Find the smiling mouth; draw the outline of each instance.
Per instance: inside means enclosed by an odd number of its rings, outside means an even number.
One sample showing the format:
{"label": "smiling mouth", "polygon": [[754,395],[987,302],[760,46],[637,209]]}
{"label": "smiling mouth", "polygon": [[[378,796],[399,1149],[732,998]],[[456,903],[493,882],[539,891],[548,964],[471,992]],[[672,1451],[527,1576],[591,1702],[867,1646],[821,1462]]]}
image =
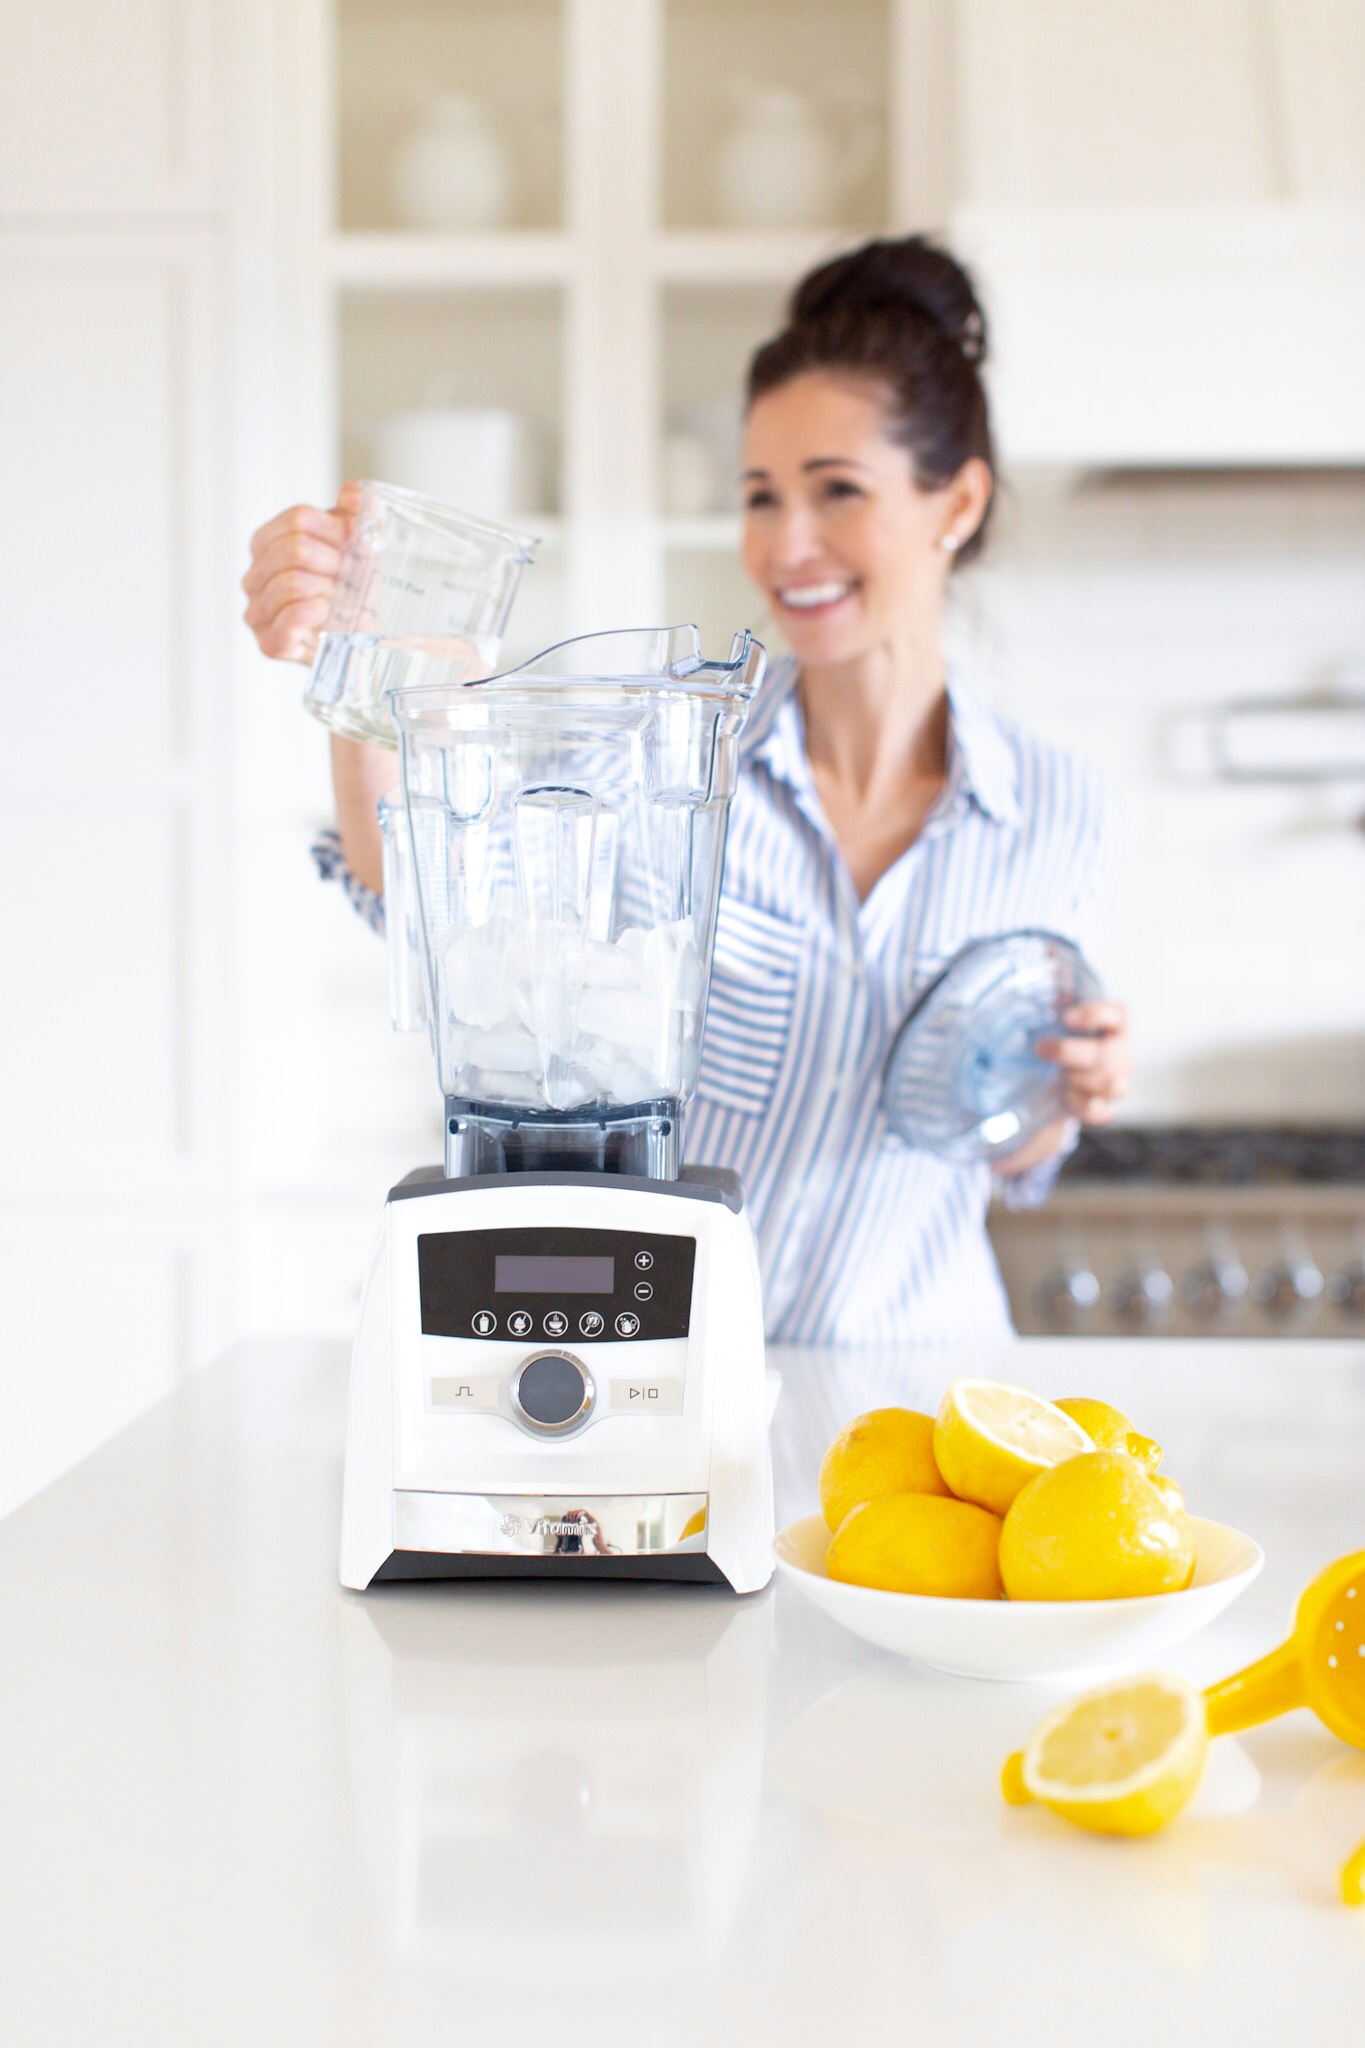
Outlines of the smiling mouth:
{"label": "smiling mouth", "polygon": [[828,581],[820,583],[776,589],[775,594],[779,603],[787,609],[809,612],[827,608],[841,601],[851,594],[854,586],[849,582]]}

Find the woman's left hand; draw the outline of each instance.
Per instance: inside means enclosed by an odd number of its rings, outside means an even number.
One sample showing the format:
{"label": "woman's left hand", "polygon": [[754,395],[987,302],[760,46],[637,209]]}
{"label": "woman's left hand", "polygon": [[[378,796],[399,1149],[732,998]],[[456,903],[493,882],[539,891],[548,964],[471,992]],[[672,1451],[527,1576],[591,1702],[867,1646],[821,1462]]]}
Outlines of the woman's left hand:
{"label": "woman's left hand", "polygon": [[1038,1040],[1037,1054],[1060,1065],[1066,1077],[1065,1114],[1089,1125],[1110,1123],[1117,1104],[1127,1092],[1132,1068],[1127,1007],[1115,1001],[1101,1000],[1077,1005],[1064,1013],[1062,1021],[1069,1035]]}

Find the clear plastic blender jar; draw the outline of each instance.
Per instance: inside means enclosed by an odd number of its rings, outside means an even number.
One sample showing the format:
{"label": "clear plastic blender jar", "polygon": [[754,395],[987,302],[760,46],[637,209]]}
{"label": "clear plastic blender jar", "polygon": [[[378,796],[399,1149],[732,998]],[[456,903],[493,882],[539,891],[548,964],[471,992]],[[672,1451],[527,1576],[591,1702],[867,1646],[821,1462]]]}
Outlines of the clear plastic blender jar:
{"label": "clear plastic blender jar", "polygon": [[385,704],[385,693],[412,680],[414,659],[441,658],[452,678],[488,677],[497,667],[501,639],[523,568],[533,560],[539,543],[528,535],[393,486],[366,481],[343,559],[337,588],[305,696],[305,705],[329,728],[345,737],[392,746],[397,740]]}
{"label": "clear plastic blender jar", "polygon": [[[548,1168],[674,1176],[678,1172],[681,1112],[695,1085],[738,736],[765,663],[764,649],[746,633],[736,636],[727,662],[703,662],[695,626],[591,636],[552,648],[519,670],[469,684],[426,659],[423,682],[392,691],[388,700],[400,742],[404,813],[391,816],[386,902],[397,1026],[428,1024],[446,1107],[447,1175]],[[413,1000],[413,949],[419,954],[424,1003]],[[393,844],[394,824],[406,824],[406,843]]]}

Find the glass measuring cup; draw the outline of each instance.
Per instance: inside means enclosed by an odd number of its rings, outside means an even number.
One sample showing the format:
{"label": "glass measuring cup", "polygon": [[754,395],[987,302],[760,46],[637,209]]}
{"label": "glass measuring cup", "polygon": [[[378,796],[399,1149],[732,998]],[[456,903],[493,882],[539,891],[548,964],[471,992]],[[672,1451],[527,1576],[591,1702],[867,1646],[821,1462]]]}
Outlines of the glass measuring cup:
{"label": "glass measuring cup", "polygon": [[884,1069],[882,1101],[889,1128],[905,1142],[959,1163],[971,1163],[1014,1152],[1063,1111],[1066,1079],[1057,1065],[1036,1055],[1036,1041],[1057,1032],[1069,1007],[1098,998],[1101,985],[1076,947],[1056,934],[1038,931],[1019,931],[965,945],[920,995],[894,1038]]}
{"label": "glass measuring cup", "polygon": [[487,675],[496,668],[501,639],[523,568],[533,560],[539,541],[518,531],[390,485],[366,481],[343,557],[340,577],[305,695],[305,705],[334,732],[365,742],[396,746],[396,735],[384,701],[386,692],[410,682],[414,658],[437,656],[464,679]]}

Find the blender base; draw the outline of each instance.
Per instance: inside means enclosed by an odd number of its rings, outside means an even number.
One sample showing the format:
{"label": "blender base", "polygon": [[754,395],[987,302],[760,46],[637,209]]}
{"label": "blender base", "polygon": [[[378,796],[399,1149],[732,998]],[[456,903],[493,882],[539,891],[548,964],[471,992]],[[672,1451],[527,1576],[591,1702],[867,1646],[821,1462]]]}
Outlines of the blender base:
{"label": "blender base", "polygon": [[773,1502],[760,1281],[756,1244],[736,1175],[689,1164],[673,1182],[614,1173],[533,1171],[450,1177],[435,1168],[416,1171],[391,1191],[372,1261],[352,1358],[342,1522],[341,1582],[354,1590],[397,1579],[541,1578],[675,1580],[756,1592],[772,1577]]}

